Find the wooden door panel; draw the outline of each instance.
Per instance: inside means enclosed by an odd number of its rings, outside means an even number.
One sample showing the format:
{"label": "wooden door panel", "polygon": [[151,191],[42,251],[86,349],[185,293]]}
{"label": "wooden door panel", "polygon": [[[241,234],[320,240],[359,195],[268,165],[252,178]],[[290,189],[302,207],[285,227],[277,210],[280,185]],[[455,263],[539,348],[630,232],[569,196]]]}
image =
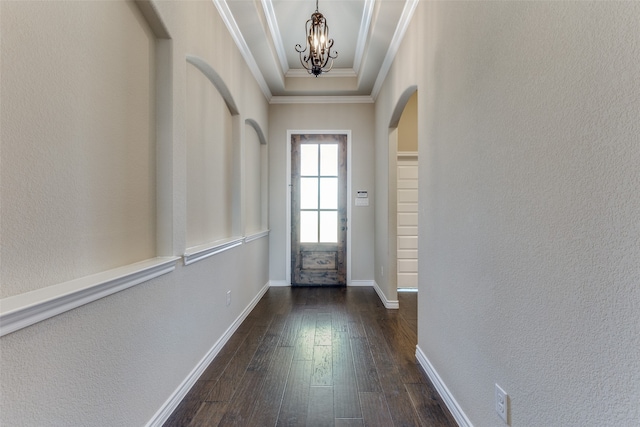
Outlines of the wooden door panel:
{"label": "wooden door panel", "polygon": [[[291,163],[292,167],[291,188],[291,274],[291,281],[294,286],[346,285],[346,265],[347,201],[346,197],[347,165],[346,153],[347,135],[337,134],[296,134],[291,136]],[[301,223],[300,218],[301,202],[301,148],[302,144],[330,144],[337,145],[337,166],[338,192],[337,209],[322,209],[319,199],[317,212],[319,218],[322,211],[337,212],[337,241],[332,243],[312,242],[301,242]],[[335,179],[334,175],[323,175],[319,163],[318,168],[318,184],[324,178],[331,178]],[[317,232],[319,241],[321,233],[319,225]],[[304,175],[304,177],[314,177],[314,175]],[[318,146],[318,154],[322,150]]]}
{"label": "wooden door panel", "polygon": [[305,270],[336,270],[338,265],[337,260],[337,252],[333,251],[301,251],[302,263],[301,267]]}

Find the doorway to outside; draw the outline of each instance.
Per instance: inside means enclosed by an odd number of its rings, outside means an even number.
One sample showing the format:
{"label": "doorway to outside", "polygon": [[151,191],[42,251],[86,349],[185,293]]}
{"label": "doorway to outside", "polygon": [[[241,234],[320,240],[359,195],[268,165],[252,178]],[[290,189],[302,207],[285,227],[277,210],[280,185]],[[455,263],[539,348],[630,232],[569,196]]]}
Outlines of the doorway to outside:
{"label": "doorway to outside", "polygon": [[290,166],[291,170],[290,195],[290,274],[292,286],[346,286],[347,279],[347,134],[341,133],[290,133]]}

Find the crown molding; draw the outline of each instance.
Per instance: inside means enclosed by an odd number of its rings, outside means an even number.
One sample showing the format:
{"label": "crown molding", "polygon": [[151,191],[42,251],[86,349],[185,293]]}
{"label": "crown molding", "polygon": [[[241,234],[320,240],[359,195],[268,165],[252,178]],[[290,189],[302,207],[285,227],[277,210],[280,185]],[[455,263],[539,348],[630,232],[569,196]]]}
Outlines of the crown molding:
{"label": "crown molding", "polygon": [[308,95],[306,96],[273,96],[270,101],[270,104],[363,104],[374,103],[374,99],[370,96],[318,96]]}
{"label": "crown molding", "polygon": [[410,23],[416,8],[420,0],[407,0],[403,9],[403,13],[400,19],[386,55],[373,88],[371,95],[374,100],[376,99],[386,78],[388,72],[394,60],[407,29]]}
{"label": "crown molding", "polygon": [[353,68],[355,74],[358,74],[363,59],[370,26],[372,20],[375,2],[377,0],[365,0],[365,4],[364,8],[355,52]]}
{"label": "crown molding", "polygon": [[286,54],[280,32],[272,0],[263,0],[261,1],[263,9],[271,35],[272,40],[280,63],[283,74],[286,74],[289,70]]}
{"label": "crown molding", "polygon": [[[343,68],[336,68],[338,69],[333,69],[329,72],[320,74],[322,78],[353,78],[358,77],[356,73],[353,69]],[[296,69],[289,69],[285,76],[287,78],[301,78],[305,77],[307,78],[311,75],[307,70],[298,68]]]}
{"label": "crown molding", "polygon": [[246,63],[257,82],[263,93],[268,100],[272,98],[272,94],[245,40],[241,33],[236,21],[234,19],[226,0],[212,0],[217,9],[221,17],[237,46]]}
{"label": "crown molding", "polygon": [[[404,36],[420,0],[406,0],[401,17],[399,21],[370,95],[362,97],[346,96],[342,97],[322,96],[273,96],[269,87],[244,38],[241,33],[228,5],[228,0],[212,0],[245,61],[267,100],[272,104],[321,103],[373,103],[377,97],[398,51]],[[368,34],[377,0],[366,0],[361,23],[353,69],[334,69],[329,73],[323,74],[323,78],[357,78],[364,57]],[[265,16],[271,33],[272,39],[284,77],[296,78],[309,76],[308,71],[301,69],[290,69],[286,60],[286,55],[278,27],[272,0],[261,0]]]}

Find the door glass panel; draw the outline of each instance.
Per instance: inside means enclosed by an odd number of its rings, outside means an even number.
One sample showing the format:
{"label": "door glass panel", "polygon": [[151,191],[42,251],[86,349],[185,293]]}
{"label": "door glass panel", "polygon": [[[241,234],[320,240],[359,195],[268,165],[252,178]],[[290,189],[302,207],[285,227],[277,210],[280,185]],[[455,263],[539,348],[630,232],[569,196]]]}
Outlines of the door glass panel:
{"label": "door glass panel", "polygon": [[321,168],[320,174],[323,176],[338,176],[338,144],[320,144],[321,162],[320,168]]}
{"label": "door glass panel", "polygon": [[337,243],[337,235],[338,219],[337,211],[320,211],[320,242],[325,243]]}
{"label": "door glass panel", "polygon": [[301,191],[300,198],[301,196],[300,207],[302,209],[318,209],[318,178],[300,178],[300,185]]}
{"label": "door glass panel", "polygon": [[300,146],[301,166],[301,176],[318,176],[318,144],[303,144]]}
{"label": "door glass panel", "polygon": [[338,205],[338,178],[320,178],[320,209],[337,209]]}
{"label": "door glass panel", "polygon": [[303,243],[314,243],[318,242],[318,211],[300,211],[300,241]]}

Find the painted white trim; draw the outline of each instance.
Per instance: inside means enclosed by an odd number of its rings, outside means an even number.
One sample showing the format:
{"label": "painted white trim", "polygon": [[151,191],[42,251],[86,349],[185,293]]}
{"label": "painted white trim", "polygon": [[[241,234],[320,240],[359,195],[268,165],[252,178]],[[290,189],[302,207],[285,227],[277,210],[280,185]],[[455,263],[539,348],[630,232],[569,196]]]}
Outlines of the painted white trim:
{"label": "painted white trim", "polygon": [[212,0],[217,9],[230,34],[234,40],[239,50],[251,72],[267,100],[271,99],[272,94],[245,40],[242,35],[240,30],[231,12],[226,0]]}
{"label": "painted white trim", "polygon": [[[357,73],[351,68],[333,68],[331,72],[323,73],[319,77],[323,79],[328,78],[357,78]],[[289,78],[309,78],[310,74],[306,69],[290,69],[285,75],[284,77]]]}
{"label": "painted white trim", "polygon": [[350,220],[352,216],[351,198],[352,156],[351,148],[352,144],[351,135],[351,130],[332,130],[287,130],[286,153],[286,253],[285,258],[286,265],[285,270],[286,282],[291,284],[291,184],[291,136],[294,134],[339,134],[347,136],[347,251],[346,256],[347,260],[346,273],[346,280],[347,284],[351,282],[351,233]]}
{"label": "painted white trim", "polygon": [[285,74],[289,71],[289,67],[283,42],[280,33],[275,12],[273,5],[272,0],[262,0],[261,2],[271,35],[272,39],[280,64],[283,74]]}
{"label": "painted white trim", "polygon": [[234,99],[228,87],[222,78],[212,66],[203,59],[195,55],[187,54],[186,57],[186,61],[198,68],[213,85],[223,99],[231,115],[236,116],[240,114]]}
{"label": "painted white trim", "polygon": [[269,286],[272,287],[288,287],[292,286],[285,280],[270,280],[269,282]]}
{"label": "painted white trim", "polygon": [[166,421],[177,407],[198,379],[238,328],[257,304],[270,287],[267,282],[263,287],[249,304],[207,353],[194,368],[156,413],[146,425],[146,427],[161,427]]}
{"label": "painted white trim", "polygon": [[248,243],[261,238],[268,236],[270,232],[270,230],[265,230],[263,231],[257,232],[244,237],[243,241],[245,242],[243,243]]}
{"label": "painted white trim", "polygon": [[374,99],[370,96],[273,96],[270,100],[269,104],[367,104],[374,103]]}
{"label": "painted white trim", "polygon": [[398,159],[409,160],[413,160],[418,158],[418,152],[416,151],[398,151],[397,153],[397,157]]}
{"label": "painted white trim", "polygon": [[110,295],[171,272],[175,269],[178,257],[158,257],[107,271],[6,298],[0,300],[0,337],[5,335]]}
{"label": "painted white trim", "polygon": [[348,286],[355,287],[374,287],[374,281],[372,280],[351,280],[348,284]]}
{"label": "painted white trim", "polygon": [[242,237],[234,237],[236,238],[227,239],[215,242],[188,248],[183,256],[184,265],[188,265],[206,258],[215,255],[243,244],[244,238]]}
{"label": "painted white trim", "polygon": [[293,131],[288,130],[287,133],[286,150],[285,154],[286,160],[286,184],[285,191],[286,195],[285,236],[286,241],[285,254],[285,279],[286,283],[290,284],[292,283],[291,278],[291,193],[292,189],[291,174],[291,136]]}
{"label": "painted white trim", "polygon": [[398,300],[392,301],[393,300],[388,300],[382,291],[379,287],[379,286],[374,280],[373,285],[374,289],[378,295],[384,306],[388,309],[399,309],[399,302]]}
{"label": "painted white trim", "polygon": [[353,69],[356,74],[360,71],[360,67],[364,56],[364,51],[366,44],[370,26],[372,19],[375,2],[375,0],[365,0],[361,22],[355,52]]}
{"label": "painted white trim", "polygon": [[464,427],[473,427],[473,425],[460,406],[424,353],[419,346],[416,346],[416,359],[434,385],[438,393],[445,403],[447,407],[452,414],[459,426]]}
{"label": "painted white trim", "polygon": [[352,171],[351,173],[352,165],[352,147],[351,132],[350,129],[347,133],[347,197],[346,201],[347,207],[347,241],[346,264],[346,284],[351,282],[352,253],[351,249],[352,243],[352,230],[351,221],[353,217],[352,214]]}
{"label": "painted white trim", "polygon": [[403,9],[403,11],[388,49],[386,55],[375,82],[371,95],[374,100],[376,99],[381,89],[388,72],[400,47],[403,38],[410,23],[415,10],[418,4],[419,0],[407,0]]}

